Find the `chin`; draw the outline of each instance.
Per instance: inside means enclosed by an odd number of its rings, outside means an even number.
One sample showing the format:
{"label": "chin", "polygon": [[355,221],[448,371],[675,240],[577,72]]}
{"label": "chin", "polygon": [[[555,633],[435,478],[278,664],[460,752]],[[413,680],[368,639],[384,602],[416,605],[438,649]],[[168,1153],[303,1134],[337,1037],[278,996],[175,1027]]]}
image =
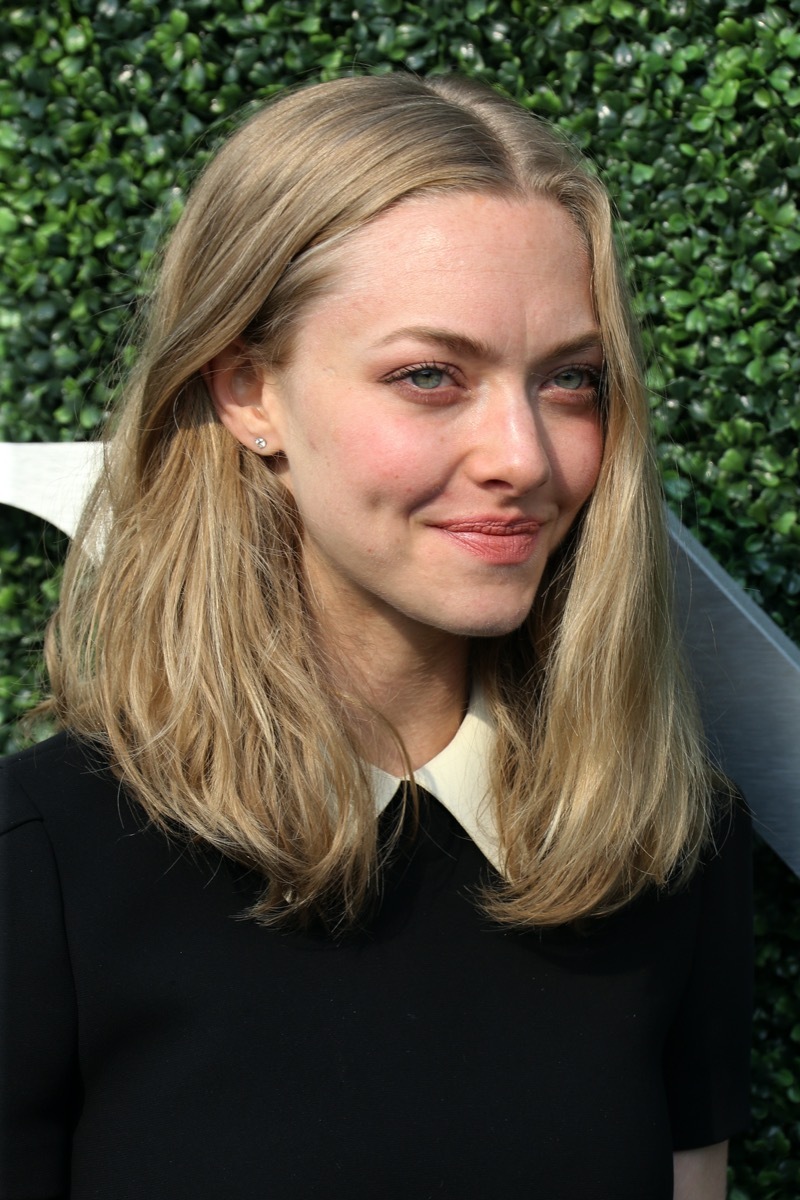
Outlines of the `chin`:
{"label": "chin", "polygon": [[491,613],[482,618],[478,618],[473,614],[466,614],[460,619],[441,622],[441,628],[447,632],[469,638],[487,638],[502,637],[515,631],[524,623],[530,612],[530,606],[504,613]]}
{"label": "chin", "polygon": [[516,620],[488,622],[470,628],[464,636],[474,638],[493,638],[502,637],[511,633],[520,628],[529,614],[525,613]]}

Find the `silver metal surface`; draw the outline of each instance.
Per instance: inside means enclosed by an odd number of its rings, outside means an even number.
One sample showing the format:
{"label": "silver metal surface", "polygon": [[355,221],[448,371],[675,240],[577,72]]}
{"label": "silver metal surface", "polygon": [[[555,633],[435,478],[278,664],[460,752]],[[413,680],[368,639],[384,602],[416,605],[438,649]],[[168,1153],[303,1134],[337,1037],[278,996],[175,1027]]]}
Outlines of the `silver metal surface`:
{"label": "silver metal surface", "polygon": [[753,812],[757,830],[796,873],[800,875],[800,651],[683,526],[670,514],[670,532],[675,561],[677,598],[689,663],[697,684],[709,739],[725,772],[741,787]]}

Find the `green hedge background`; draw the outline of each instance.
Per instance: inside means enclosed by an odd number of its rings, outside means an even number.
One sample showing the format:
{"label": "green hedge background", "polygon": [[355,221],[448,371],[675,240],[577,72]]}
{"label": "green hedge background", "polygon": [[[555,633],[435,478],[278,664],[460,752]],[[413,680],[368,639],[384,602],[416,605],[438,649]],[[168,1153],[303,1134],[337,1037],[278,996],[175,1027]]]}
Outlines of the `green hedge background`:
{"label": "green hedge background", "polygon": [[[800,238],[796,199],[800,167],[800,0],[775,5],[756,0],[599,0],[570,4],[524,0],[425,0],[326,0],[182,0],[57,0],[45,5],[0,3],[0,240],[0,441],[43,441],[85,439],[102,427],[105,406],[128,355],[123,336],[155,247],[180,212],[186,186],[217,141],[251,106],[285,87],[346,74],[406,69],[422,74],[454,69],[484,78],[562,126],[595,160],[617,201],[649,354],[653,409],[667,497],[705,545],[796,642],[800,642],[800,521],[798,495],[800,341],[797,278]],[[756,851],[758,961],[753,1130],[732,1148],[732,1200],[795,1200],[800,1194],[800,983],[798,882],[765,847]],[[5,508],[0,543],[0,745],[10,749],[21,741],[15,722],[39,696],[41,629],[55,600],[65,539],[34,519]]]}

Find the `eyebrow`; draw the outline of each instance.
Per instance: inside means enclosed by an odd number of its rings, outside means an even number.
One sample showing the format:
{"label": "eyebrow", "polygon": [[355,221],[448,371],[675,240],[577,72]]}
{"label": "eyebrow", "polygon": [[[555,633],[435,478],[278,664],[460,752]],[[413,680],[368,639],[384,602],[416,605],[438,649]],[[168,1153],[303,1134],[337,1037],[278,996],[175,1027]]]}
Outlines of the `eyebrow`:
{"label": "eyebrow", "polygon": [[[382,346],[407,338],[435,343],[456,354],[480,359],[495,364],[502,358],[497,349],[482,340],[446,329],[431,327],[422,325],[405,327],[390,333],[376,344]],[[558,343],[549,348],[542,361],[548,363],[554,360],[578,355],[603,348],[602,336],[598,329],[593,329],[580,336]]]}

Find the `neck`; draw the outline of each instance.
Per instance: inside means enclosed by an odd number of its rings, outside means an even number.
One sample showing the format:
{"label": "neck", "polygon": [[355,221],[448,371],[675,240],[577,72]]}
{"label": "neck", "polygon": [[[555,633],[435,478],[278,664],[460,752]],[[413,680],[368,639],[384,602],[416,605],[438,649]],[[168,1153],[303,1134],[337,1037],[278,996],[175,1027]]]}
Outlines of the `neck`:
{"label": "neck", "polygon": [[[341,695],[354,697],[350,717],[365,760],[396,776],[404,776],[408,768],[415,770],[435,756],[452,740],[465,714],[468,702],[468,678],[469,640],[433,630],[416,631],[413,639],[400,627],[393,628],[393,636],[370,636],[368,630],[348,644],[339,637],[336,645],[327,644],[333,640],[322,636],[333,684]],[[392,730],[398,736],[410,761],[406,762]]]}

